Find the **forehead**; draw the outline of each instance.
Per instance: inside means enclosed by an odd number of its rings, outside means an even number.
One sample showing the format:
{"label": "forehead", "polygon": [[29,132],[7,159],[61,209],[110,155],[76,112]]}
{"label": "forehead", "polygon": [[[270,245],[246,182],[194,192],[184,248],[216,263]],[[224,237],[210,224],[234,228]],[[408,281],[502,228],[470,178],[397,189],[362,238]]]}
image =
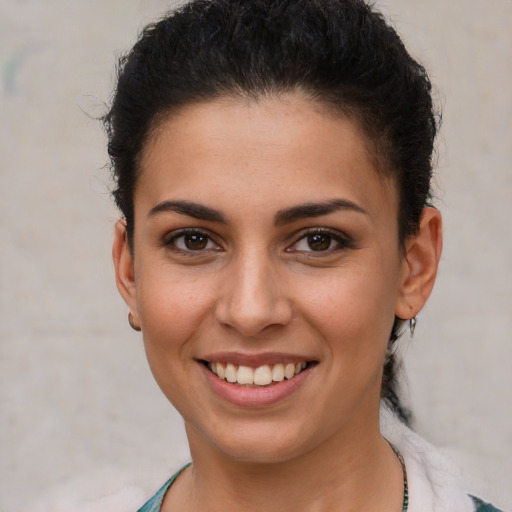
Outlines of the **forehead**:
{"label": "forehead", "polygon": [[296,95],[289,95],[276,98],[244,99],[227,97],[208,102],[190,105],[160,121],[148,138],[141,158],[140,174],[135,197],[143,195],[145,201],[155,204],[172,196],[194,195],[194,200],[234,203],[235,197],[251,202],[264,199],[268,208],[286,207],[286,201],[303,202],[342,194],[352,200],[368,202],[368,206],[377,210],[384,204],[391,204],[396,207],[396,186],[377,167],[367,139],[357,124],[349,118],[330,113],[322,106]]}

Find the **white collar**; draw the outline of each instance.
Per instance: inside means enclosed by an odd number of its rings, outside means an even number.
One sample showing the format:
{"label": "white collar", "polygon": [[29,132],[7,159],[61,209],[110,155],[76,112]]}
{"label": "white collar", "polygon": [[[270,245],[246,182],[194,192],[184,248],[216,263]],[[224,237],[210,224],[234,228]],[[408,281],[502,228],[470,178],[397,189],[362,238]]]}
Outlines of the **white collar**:
{"label": "white collar", "polygon": [[457,482],[455,468],[442,453],[401,422],[388,408],[382,405],[380,419],[382,435],[397,448],[404,458],[407,473],[409,493],[409,512],[474,512],[474,504],[472,500]]}

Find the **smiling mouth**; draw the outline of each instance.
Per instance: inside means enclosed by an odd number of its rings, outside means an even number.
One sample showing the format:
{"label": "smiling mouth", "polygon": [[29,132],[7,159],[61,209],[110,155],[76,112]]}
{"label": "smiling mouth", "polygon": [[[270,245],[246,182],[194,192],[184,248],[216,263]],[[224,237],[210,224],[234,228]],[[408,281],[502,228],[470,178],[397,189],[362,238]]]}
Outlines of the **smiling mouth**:
{"label": "smiling mouth", "polygon": [[213,373],[223,380],[236,385],[244,387],[262,387],[271,386],[283,381],[292,379],[307,369],[317,364],[315,361],[306,361],[295,363],[289,363],[267,364],[256,367],[245,366],[232,363],[225,363],[209,361],[203,361],[206,367]]}

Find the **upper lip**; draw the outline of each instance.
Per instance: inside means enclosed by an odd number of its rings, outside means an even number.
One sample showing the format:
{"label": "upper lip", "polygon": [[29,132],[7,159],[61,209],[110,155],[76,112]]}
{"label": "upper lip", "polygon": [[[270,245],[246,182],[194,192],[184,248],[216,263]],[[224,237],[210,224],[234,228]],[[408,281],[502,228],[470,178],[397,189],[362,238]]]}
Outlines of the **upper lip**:
{"label": "upper lip", "polygon": [[197,359],[201,361],[225,363],[231,363],[244,366],[255,367],[266,365],[272,365],[282,363],[295,363],[314,361],[315,359],[306,355],[302,355],[286,353],[270,352],[255,354],[246,354],[238,352],[220,352],[216,353],[208,354]]}

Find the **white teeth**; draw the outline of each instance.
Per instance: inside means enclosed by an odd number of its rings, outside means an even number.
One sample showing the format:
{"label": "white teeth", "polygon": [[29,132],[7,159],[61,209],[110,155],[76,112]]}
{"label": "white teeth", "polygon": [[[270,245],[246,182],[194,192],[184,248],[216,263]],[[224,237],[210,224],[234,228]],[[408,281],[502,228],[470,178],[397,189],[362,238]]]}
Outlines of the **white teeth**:
{"label": "white teeth", "polygon": [[284,365],[282,364],[275,364],[272,370],[272,380],[276,382],[279,382],[284,380]]}
{"label": "white teeth", "polygon": [[255,369],[254,374],[254,384],[261,385],[267,385],[272,383],[273,377],[271,369],[268,365],[264,365],[259,367]]}
{"label": "white teeth", "polygon": [[263,365],[256,368],[240,365],[238,366],[232,363],[208,362],[208,368],[221,379],[231,383],[236,383],[242,385],[247,385],[266,386],[272,384],[272,382],[280,382],[286,379],[291,379],[296,375],[306,368],[307,364],[306,362],[269,365]]}
{"label": "white teeth", "polygon": [[230,363],[226,364],[225,378],[228,382],[233,383],[237,381],[237,371],[234,365]]}
{"label": "white teeth", "polygon": [[291,363],[289,363],[285,366],[284,375],[286,379],[291,379],[295,374],[295,364]]}
{"label": "white teeth", "polygon": [[216,363],[216,372],[214,371],[219,377],[219,378],[224,379],[225,377],[225,369],[222,363]]}
{"label": "white teeth", "polygon": [[239,366],[239,368],[237,374],[237,379],[236,379],[239,384],[253,384],[254,382],[254,371],[252,368],[245,366]]}

